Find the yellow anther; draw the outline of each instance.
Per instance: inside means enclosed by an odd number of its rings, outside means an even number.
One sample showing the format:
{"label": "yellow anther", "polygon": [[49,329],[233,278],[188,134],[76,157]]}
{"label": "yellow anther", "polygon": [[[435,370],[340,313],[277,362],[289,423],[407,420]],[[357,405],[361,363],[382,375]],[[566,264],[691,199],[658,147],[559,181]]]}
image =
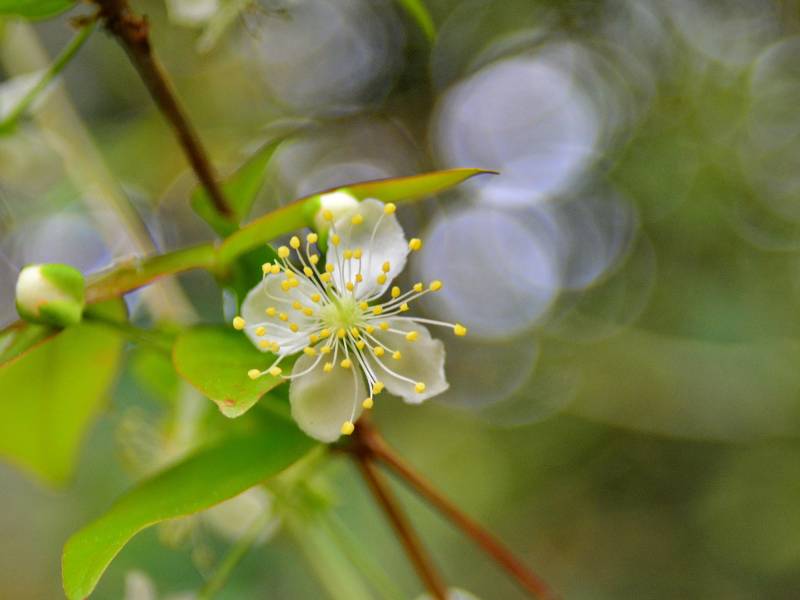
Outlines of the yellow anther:
{"label": "yellow anther", "polygon": [[321,299],[321,295],[317,293],[313,293],[310,298],[311,298],[312,301],[317,303],[320,302]]}
{"label": "yellow anther", "polygon": [[295,300],[294,302],[293,300],[292,307],[296,310],[300,310],[302,309],[302,305],[299,301]]}
{"label": "yellow anther", "polygon": [[282,372],[281,368],[277,366],[274,366],[269,369],[269,374],[275,377],[279,376]]}
{"label": "yellow anther", "polygon": [[372,397],[367,397],[369,398],[364,399],[362,403],[363,408],[367,409],[371,409],[374,405],[374,401],[373,401]]}
{"label": "yellow anther", "polygon": [[383,356],[385,352],[384,348],[381,346],[378,346],[374,347],[373,352],[377,357]]}
{"label": "yellow anther", "polygon": [[422,241],[418,238],[414,238],[410,240],[408,245],[410,250],[415,251],[416,251],[420,250],[422,246]]}
{"label": "yellow anther", "polygon": [[304,307],[302,311],[304,315],[309,317],[313,316],[314,312],[312,308],[308,307]]}
{"label": "yellow anther", "polygon": [[255,329],[255,335],[261,337],[259,336],[264,336],[266,333],[266,329],[264,326],[260,326]]}
{"label": "yellow anther", "polygon": [[314,265],[318,264],[320,258],[318,254],[314,254],[309,256],[309,260],[312,265]]}
{"label": "yellow anther", "polygon": [[345,358],[340,362],[340,366],[343,368],[347,369],[351,367],[352,366],[352,362],[349,358]]}
{"label": "yellow anther", "polygon": [[359,340],[356,342],[356,346],[359,350],[363,350],[365,348],[366,344],[367,343],[363,340]]}
{"label": "yellow anther", "polygon": [[355,277],[356,282],[360,282],[359,283],[363,281],[363,276],[361,273],[357,273],[355,276]]}
{"label": "yellow anther", "polygon": [[292,236],[289,243],[292,248],[297,250],[300,246],[300,240],[298,236]]}
{"label": "yellow anther", "polygon": [[351,327],[350,331],[354,338],[359,339],[361,334],[358,328],[359,327],[354,326],[352,327]]}
{"label": "yellow anther", "polygon": [[318,240],[318,235],[315,233],[308,233],[306,237],[308,244],[315,244]]}
{"label": "yellow anther", "polygon": [[265,275],[270,273],[271,271],[272,265],[269,263],[266,263],[262,264],[262,273]]}
{"label": "yellow anther", "polygon": [[347,282],[346,282],[345,286],[347,290],[352,292],[353,291],[355,287],[353,282],[349,281]]}
{"label": "yellow anther", "polygon": [[337,234],[333,234],[331,237],[331,243],[333,246],[337,246],[340,244],[341,240],[340,236]]}
{"label": "yellow anther", "polygon": [[296,333],[297,332],[299,331],[299,327],[297,323],[290,323],[289,327],[291,331]]}
{"label": "yellow anther", "polygon": [[352,217],[351,221],[353,225],[359,225],[359,224],[363,223],[364,218],[363,217],[359,212]]}
{"label": "yellow anther", "polygon": [[324,220],[328,221],[332,221],[333,219],[333,215],[332,211],[325,209],[322,213]]}
{"label": "yellow anther", "polygon": [[374,326],[370,325],[366,325],[364,328],[365,330],[368,334],[372,334],[373,333],[375,329]]}
{"label": "yellow anther", "polygon": [[382,314],[383,310],[382,306],[378,305],[372,308],[372,311],[373,315],[378,315]]}
{"label": "yellow anther", "polygon": [[313,347],[309,346],[308,346],[303,349],[304,353],[309,356],[316,356],[317,352],[316,351]]}
{"label": "yellow anther", "polygon": [[373,385],[372,389],[372,393],[373,395],[377,395],[381,393],[385,387],[383,383],[379,381],[376,381]]}
{"label": "yellow anther", "polygon": [[252,369],[248,371],[248,377],[252,380],[258,379],[261,375],[261,371],[257,369]]}
{"label": "yellow anther", "polygon": [[343,256],[345,260],[349,260],[353,258],[353,251],[349,249],[346,249],[343,254]]}
{"label": "yellow anther", "polygon": [[309,278],[313,276],[313,271],[310,267],[306,266],[303,269],[304,274]]}
{"label": "yellow anther", "polygon": [[353,256],[356,260],[360,260],[362,258],[363,254],[363,250],[360,248],[356,248],[353,252]]}
{"label": "yellow anther", "polygon": [[379,324],[379,328],[384,331],[388,330],[389,328],[389,323],[385,321]]}
{"label": "yellow anther", "polygon": [[397,286],[393,286],[391,290],[391,296],[392,298],[396,298],[400,296],[401,295],[401,291],[399,287]]}
{"label": "yellow anther", "polygon": [[345,329],[343,328],[339,328],[336,333],[337,337],[340,339],[341,339],[345,338],[347,333]]}
{"label": "yellow anther", "polygon": [[281,268],[280,265],[276,264],[273,264],[271,268],[271,273],[273,274],[277,274],[281,272]]}
{"label": "yellow anther", "polygon": [[395,351],[392,355],[392,359],[396,360],[400,360],[402,357],[402,355],[400,351]]}
{"label": "yellow anther", "polygon": [[387,261],[383,263],[382,267],[382,271],[385,273],[389,273],[391,266],[389,261]]}
{"label": "yellow anther", "polygon": [[289,280],[290,287],[295,288],[299,286],[299,281],[295,278]]}
{"label": "yellow anther", "polygon": [[377,283],[381,285],[385,284],[387,280],[387,277],[385,273],[381,273],[381,274],[377,276]]}
{"label": "yellow anther", "polygon": [[363,311],[365,311],[369,309],[369,305],[367,302],[363,301],[362,300],[359,304],[359,308]]}
{"label": "yellow anther", "polygon": [[414,342],[418,339],[419,335],[418,331],[410,331],[405,335],[405,339],[410,342]]}
{"label": "yellow anther", "polygon": [[437,291],[441,289],[443,285],[441,281],[437,280],[434,280],[434,281],[430,283],[429,289],[432,291]]}
{"label": "yellow anther", "polygon": [[280,313],[279,314],[279,319],[284,322],[288,320],[288,314],[283,312],[282,312]]}
{"label": "yellow anther", "polygon": [[423,291],[424,286],[422,282],[418,282],[413,285],[413,291],[419,293]]}
{"label": "yellow anther", "polygon": [[320,280],[325,283],[327,283],[331,281],[331,274],[327,272],[326,273],[322,273],[320,276]]}
{"label": "yellow anther", "polygon": [[354,430],[354,426],[352,422],[348,421],[347,421],[342,424],[341,429],[341,433],[344,435],[350,435],[352,434]]}
{"label": "yellow anther", "polygon": [[324,346],[320,349],[320,353],[323,354],[329,354],[332,350],[331,346]]}
{"label": "yellow anther", "polygon": [[335,267],[332,263],[328,263],[325,267],[325,271],[328,273],[332,273],[335,269]]}
{"label": "yellow anther", "polygon": [[334,366],[332,362],[326,362],[323,367],[323,371],[327,373],[331,372],[333,370]]}
{"label": "yellow anther", "polygon": [[415,385],[415,391],[420,394],[424,392],[426,388],[426,387],[425,383],[421,382],[417,382]]}
{"label": "yellow anther", "polygon": [[237,330],[243,330],[246,325],[246,323],[244,319],[240,316],[236,316],[233,320],[232,325],[233,323],[233,327]]}
{"label": "yellow anther", "polygon": [[318,343],[320,339],[318,335],[316,334],[311,334],[309,337],[310,344],[314,344]]}
{"label": "yellow anther", "polygon": [[289,247],[285,246],[280,246],[278,250],[278,256],[281,258],[285,258],[289,257],[290,253]]}
{"label": "yellow anther", "polygon": [[269,307],[265,310],[265,314],[268,316],[273,317],[276,315],[277,311],[275,307]]}
{"label": "yellow anther", "polygon": [[289,292],[291,288],[291,284],[290,280],[285,280],[281,282],[281,288],[284,292],[288,293]]}
{"label": "yellow anther", "polygon": [[280,351],[280,346],[277,342],[273,342],[271,347],[271,351],[275,354],[278,354]]}
{"label": "yellow anther", "polygon": [[464,336],[467,334],[468,330],[467,328],[460,324],[456,323],[454,326],[453,331],[456,336]]}
{"label": "yellow anther", "polygon": [[321,338],[324,339],[328,338],[331,334],[331,333],[330,329],[326,328],[325,328],[321,330],[320,335]]}
{"label": "yellow anther", "polygon": [[410,309],[408,303],[405,302],[401,304],[399,308],[400,312],[405,312],[409,310]]}
{"label": "yellow anther", "polygon": [[272,344],[270,341],[266,340],[259,340],[258,345],[261,349],[267,350],[271,348]]}
{"label": "yellow anther", "polygon": [[390,202],[385,204],[384,209],[384,213],[388,215],[395,213],[396,209],[396,205]]}

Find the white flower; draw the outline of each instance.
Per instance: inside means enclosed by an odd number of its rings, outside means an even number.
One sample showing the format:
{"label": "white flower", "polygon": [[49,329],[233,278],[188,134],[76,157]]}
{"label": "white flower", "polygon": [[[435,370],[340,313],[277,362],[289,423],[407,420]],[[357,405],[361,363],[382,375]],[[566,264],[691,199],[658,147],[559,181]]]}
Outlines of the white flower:
{"label": "white flower", "polygon": [[[372,407],[375,396],[385,389],[411,403],[419,403],[446,390],[443,343],[433,339],[422,323],[451,327],[456,335],[466,335],[465,326],[406,316],[411,301],[442,288],[442,282],[416,283],[406,293],[390,283],[403,269],[408,253],[421,247],[420,239],[407,240],[394,214],[396,206],[369,199],[357,204],[338,203],[337,214],[323,205],[319,216],[329,229],[328,250],[324,270],[317,250],[318,234],[309,233],[303,246],[297,235],[277,250],[281,260],[263,265],[263,281],[249,292],[242,305],[242,316],[234,318],[234,327],[243,331],[260,350],[276,354],[276,361],[264,371],[253,369],[248,374],[253,380],[268,373],[291,380],[289,395],[293,417],[304,432],[326,443],[351,433],[362,409]],[[280,366],[285,357],[302,352],[289,375],[284,375]],[[293,250],[299,263],[289,262]]]}

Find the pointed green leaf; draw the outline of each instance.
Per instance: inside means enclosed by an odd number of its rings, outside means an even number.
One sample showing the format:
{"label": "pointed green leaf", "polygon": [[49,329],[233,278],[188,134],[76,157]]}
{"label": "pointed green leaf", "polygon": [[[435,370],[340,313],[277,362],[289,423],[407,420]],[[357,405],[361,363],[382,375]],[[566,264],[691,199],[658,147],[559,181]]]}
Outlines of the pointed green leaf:
{"label": "pointed green leaf", "polygon": [[199,451],[190,457],[141,483],[115,503],[108,512],[72,536],[65,546],[62,561],[63,584],[67,597],[71,600],[85,599],[93,590],[108,565],[129,540],[141,530],[165,520],[195,513],[232,497],[282,471],[303,456],[314,446],[314,442],[299,431],[291,422],[280,419],[273,419],[254,435],[231,437]]}
{"label": "pointed green leaf", "polygon": [[54,16],[69,9],[75,4],[74,0],[0,0],[0,15],[18,16],[30,19],[41,19]]}
{"label": "pointed green leaf", "polygon": [[180,335],[173,349],[173,362],[178,373],[201,392],[215,402],[224,415],[231,418],[239,416],[248,410],[268,391],[283,382],[282,378],[265,375],[253,381],[246,375],[250,369],[264,370],[276,359],[272,353],[263,353],[256,349],[243,333],[228,327],[207,327],[192,328]]}
{"label": "pointed green leaf", "polygon": [[221,236],[229,235],[238,228],[238,224],[247,216],[253,203],[263,184],[266,173],[266,169],[275,151],[283,140],[283,138],[264,145],[249,158],[237,171],[222,184],[222,190],[233,211],[233,219],[229,220],[218,214],[203,187],[197,189],[192,195],[191,204],[194,210]]}
{"label": "pointed green leaf", "polygon": [[[40,342],[0,367],[0,404],[3,414],[0,424],[0,454],[51,484],[63,484],[72,474],[82,439],[93,419],[99,412],[115,377],[124,341],[115,333],[102,325],[84,322]],[[107,305],[98,305],[92,309],[114,318],[125,318],[124,307],[120,301]]]}

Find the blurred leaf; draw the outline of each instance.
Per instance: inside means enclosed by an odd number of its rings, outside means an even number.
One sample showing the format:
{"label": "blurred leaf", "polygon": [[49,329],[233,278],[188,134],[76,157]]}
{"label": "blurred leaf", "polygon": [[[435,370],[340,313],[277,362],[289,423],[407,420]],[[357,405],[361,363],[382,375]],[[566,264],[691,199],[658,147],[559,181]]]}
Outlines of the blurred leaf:
{"label": "blurred leaf", "polygon": [[251,380],[246,373],[252,368],[265,369],[276,359],[272,353],[263,353],[256,349],[243,333],[227,327],[198,327],[187,331],[178,338],[173,351],[173,362],[178,373],[200,391],[216,403],[223,414],[228,417],[238,417],[251,408],[265,393],[283,382],[282,378],[265,375],[256,380]]}
{"label": "blurred leaf", "polygon": [[[0,454],[51,484],[62,484],[72,475],[82,437],[98,412],[114,379],[124,340],[104,326],[86,322],[69,328],[33,347],[26,353],[0,367],[0,405],[4,414],[0,424]],[[94,306],[92,310],[109,318],[125,318],[125,310],[122,302]]]}
{"label": "blurred leaf", "polygon": [[267,166],[275,151],[284,138],[262,145],[232,176],[222,183],[222,189],[233,211],[233,221],[218,214],[204,188],[200,187],[192,194],[191,203],[194,210],[221,236],[228,236],[238,228],[238,224],[247,216],[254,201],[263,184]]}
{"label": "blurred leaf", "polygon": [[4,367],[7,362],[19,357],[39,343],[60,332],[60,330],[46,326],[34,324],[23,321],[18,321],[0,332],[0,367]]}
{"label": "blurred leaf", "polygon": [[428,40],[433,41],[436,34],[434,22],[425,4],[420,0],[397,0],[402,7],[418,25],[425,35]]}
{"label": "blurred leaf", "polygon": [[72,536],[65,546],[62,561],[63,584],[67,597],[75,600],[87,597],[93,590],[101,576],[115,556],[134,535],[145,528],[165,520],[196,513],[230,498],[282,471],[304,455],[314,446],[314,442],[288,421],[276,419],[255,434],[231,437],[213,446],[203,449],[174,466],[141,483],[115,503],[107,513]]}
{"label": "blurred leaf", "polygon": [[161,401],[172,402],[177,395],[180,381],[169,358],[165,353],[140,345],[131,355],[129,366],[130,372],[140,386],[147,392]]}
{"label": "blurred leaf", "polygon": [[24,17],[30,19],[41,19],[54,16],[71,8],[76,3],[72,0],[0,0],[0,15],[7,15]]}

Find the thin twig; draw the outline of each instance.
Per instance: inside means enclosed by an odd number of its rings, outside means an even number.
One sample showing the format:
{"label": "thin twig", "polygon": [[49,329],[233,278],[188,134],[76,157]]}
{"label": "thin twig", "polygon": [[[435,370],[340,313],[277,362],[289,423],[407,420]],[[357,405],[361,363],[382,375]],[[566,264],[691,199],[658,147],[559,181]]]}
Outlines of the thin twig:
{"label": "thin twig", "polygon": [[222,215],[231,219],[233,212],[216,180],[215,173],[197,133],[189,121],[160,64],[153,53],[149,37],[149,25],[146,17],[141,17],[133,13],[126,0],[92,0],[100,9],[98,17],[102,20],[107,31],[116,37],[125,50],[159,108],[173,128],[186,155],[201,184],[205,189],[215,208]]}
{"label": "thin twig", "polygon": [[[440,576],[434,569],[430,559],[404,513],[402,511],[383,477],[376,467],[369,452],[354,451],[353,456],[374,496],[385,512],[405,549],[408,556],[417,573],[433,597],[437,600],[446,600],[446,588]],[[358,438],[359,432],[358,427],[353,437]]]}
{"label": "thin twig", "polygon": [[502,543],[483,527],[461,511],[458,507],[445,497],[403,460],[397,456],[373,427],[362,419],[359,423],[360,433],[358,441],[365,446],[373,456],[390,468],[407,484],[450,520],[463,532],[475,542],[514,578],[521,587],[538,598],[552,600],[558,597],[543,580],[529,569],[506,548]]}

